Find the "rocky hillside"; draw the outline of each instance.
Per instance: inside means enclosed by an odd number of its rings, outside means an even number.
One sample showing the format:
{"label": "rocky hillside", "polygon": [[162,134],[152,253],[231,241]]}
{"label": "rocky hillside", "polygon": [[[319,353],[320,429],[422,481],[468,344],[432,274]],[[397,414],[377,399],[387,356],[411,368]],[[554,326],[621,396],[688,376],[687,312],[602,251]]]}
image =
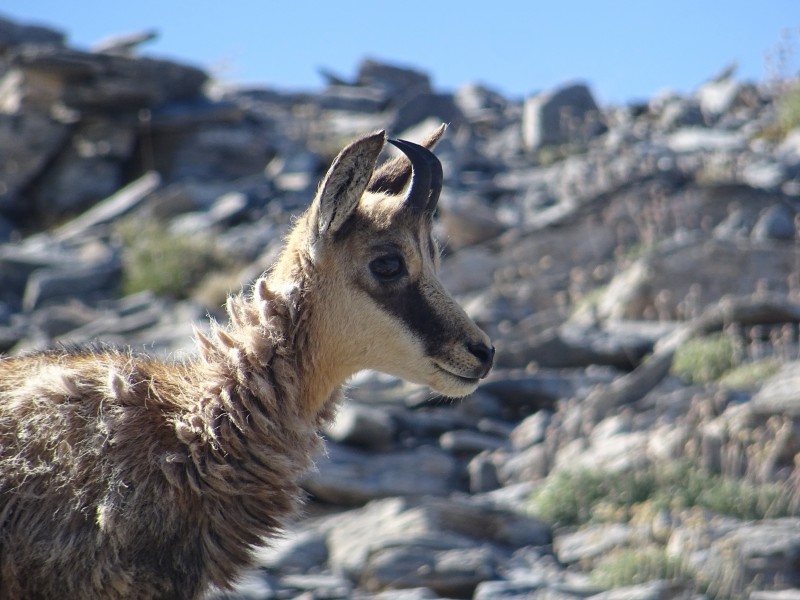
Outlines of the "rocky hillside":
{"label": "rocky hillside", "polygon": [[475,84],[450,93],[437,90],[426,73],[365,60],[354,76],[327,75],[325,89],[311,93],[220,86],[195,67],[138,55],[133,37],[91,52],[69,48],[61,32],[0,20],[0,352],[14,354],[62,343],[101,341],[163,356],[192,353],[191,325],[218,311],[227,291],[245,284],[270,265],[292,216],[308,204],[329,161],[348,139],[378,128],[415,140],[443,121],[451,125],[437,151],[446,171],[437,232],[446,245],[441,277],[499,349],[494,373],[474,395],[456,403],[378,374],[358,375],[329,437],[329,453],[305,482],[311,499],[307,515],[269,550],[235,591],[212,596],[226,599],[337,598],[611,599],[740,598],[771,600],[800,598],[800,131],[800,87],[745,83],[726,72],[687,96],[664,94],[638,106],[598,107],[588,86],[576,82],[517,101]]}

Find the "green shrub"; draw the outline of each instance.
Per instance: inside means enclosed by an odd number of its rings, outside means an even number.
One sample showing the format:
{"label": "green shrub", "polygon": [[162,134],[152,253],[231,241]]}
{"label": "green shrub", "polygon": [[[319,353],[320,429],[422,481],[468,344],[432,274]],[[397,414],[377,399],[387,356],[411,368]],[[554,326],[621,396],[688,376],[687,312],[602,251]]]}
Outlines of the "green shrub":
{"label": "green shrub", "polygon": [[651,503],[654,510],[677,510],[695,507],[700,507],[742,519],[763,519],[798,514],[797,505],[789,487],[778,483],[755,484],[714,474],[699,468],[686,461],[675,462],[645,469],[620,472],[607,472],[596,470],[559,471],[551,475],[531,499],[531,512],[536,516],[557,526],[579,525],[612,514],[620,520],[628,520],[644,502]]}
{"label": "green shrub", "polygon": [[800,126],[800,83],[796,83],[791,86],[776,99],[776,119],[762,130],[756,134],[756,137],[765,139],[777,143],[783,140],[788,134],[792,130]]}
{"label": "green shrub", "polygon": [[690,340],[678,348],[673,361],[672,373],[692,384],[703,384],[715,381],[734,366],[734,348],[730,337],[724,333]]}
{"label": "green shrub", "polygon": [[232,260],[221,251],[210,236],[176,234],[171,232],[162,224],[154,220],[131,217],[120,222],[115,229],[123,244],[123,293],[130,294],[149,289],[157,294],[178,298],[187,297],[199,282],[210,273],[232,267]]}
{"label": "green shrub", "polygon": [[642,548],[627,548],[615,550],[600,559],[591,573],[590,578],[593,583],[605,588],[609,588],[640,584],[656,580],[668,580],[673,581],[682,580],[689,581],[692,577],[680,560],[667,554],[664,548],[657,546],[650,546]]}
{"label": "green shrub", "polygon": [[777,101],[778,123],[780,130],[784,136],[790,132],[794,128],[800,127],[800,83],[796,83],[780,96]]}
{"label": "green shrub", "polygon": [[573,471],[567,470],[555,472],[548,477],[544,485],[532,498],[532,511],[536,516],[557,526],[578,525],[592,520],[601,502],[611,509],[626,508],[645,501],[653,495],[656,485],[654,471],[649,469],[637,471],[607,472],[583,469]]}
{"label": "green shrub", "polygon": [[751,389],[756,388],[773,375],[780,369],[781,363],[777,358],[766,358],[757,361],[745,363],[733,368],[720,377],[718,382],[720,386],[736,389]]}
{"label": "green shrub", "polygon": [[792,500],[791,491],[787,486],[777,483],[757,484],[712,473],[694,466],[684,460],[661,468],[658,493],[654,499],[660,505],[675,508],[703,507],[715,512],[746,520],[754,520],[792,515],[797,512]]}

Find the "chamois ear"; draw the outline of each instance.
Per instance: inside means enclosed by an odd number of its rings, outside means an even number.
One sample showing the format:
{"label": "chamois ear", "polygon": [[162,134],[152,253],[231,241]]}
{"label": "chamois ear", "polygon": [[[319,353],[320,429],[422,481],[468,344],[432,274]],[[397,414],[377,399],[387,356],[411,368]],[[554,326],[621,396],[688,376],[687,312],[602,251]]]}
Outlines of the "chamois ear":
{"label": "chamois ear", "polygon": [[377,158],[385,143],[386,136],[384,131],[380,131],[355,141],[344,148],[334,160],[321,184],[313,205],[314,231],[317,238],[334,234],[348,219],[357,205],[371,178]]}
{"label": "chamois ear", "polygon": [[[388,193],[394,195],[400,195],[407,184],[412,172],[411,162],[404,154],[384,163],[373,175],[368,187],[369,191]],[[442,137],[448,126],[444,123],[419,144],[430,151]]]}

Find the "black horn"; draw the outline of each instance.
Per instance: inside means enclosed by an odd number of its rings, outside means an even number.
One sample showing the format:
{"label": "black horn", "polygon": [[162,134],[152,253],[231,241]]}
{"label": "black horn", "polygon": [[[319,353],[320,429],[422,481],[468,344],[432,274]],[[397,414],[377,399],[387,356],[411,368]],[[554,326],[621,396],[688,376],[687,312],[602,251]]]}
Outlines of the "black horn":
{"label": "black horn", "polygon": [[436,207],[443,183],[443,173],[441,164],[437,157],[427,148],[405,140],[395,139],[389,139],[388,142],[396,146],[408,157],[412,167],[412,178],[406,196],[405,202],[410,206],[418,210],[433,213]]}

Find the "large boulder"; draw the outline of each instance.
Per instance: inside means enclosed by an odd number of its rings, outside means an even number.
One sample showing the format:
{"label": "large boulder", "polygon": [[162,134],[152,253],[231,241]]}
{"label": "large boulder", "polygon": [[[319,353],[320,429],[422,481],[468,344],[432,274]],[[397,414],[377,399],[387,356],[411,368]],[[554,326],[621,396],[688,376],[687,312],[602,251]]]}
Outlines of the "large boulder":
{"label": "large boulder", "polygon": [[388,64],[372,59],[365,59],[359,66],[355,85],[374,88],[383,92],[393,103],[398,104],[420,94],[431,94],[432,90],[430,79],[428,75],[415,69],[402,66]]}
{"label": "large boulder", "polygon": [[[4,214],[12,217],[18,213],[25,212],[31,208],[21,200],[21,193],[42,171],[50,160],[63,145],[69,134],[69,126],[54,120],[48,115],[37,112],[15,112],[9,113],[0,112],[0,150],[4,158],[0,162],[0,215]],[[0,96],[5,88],[4,79],[0,81]]]}
{"label": "large boulder", "polygon": [[529,97],[525,101],[522,120],[523,141],[526,149],[530,151],[549,145],[559,145],[571,142],[583,142],[607,130],[601,112],[588,87],[580,82]]}
{"label": "large boulder", "polygon": [[190,99],[199,96],[208,77],[205,72],[197,68],[165,60],[91,53],[73,49],[45,46],[25,46],[16,51],[10,59],[11,72],[19,72],[27,79],[47,78],[61,82],[63,86],[62,102],[68,107],[79,110],[102,110],[115,111],[156,106],[170,102]]}
{"label": "large boulder", "polygon": [[24,45],[40,45],[63,46],[65,40],[65,36],[63,32],[43,26],[17,23],[0,17],[0,52],[12,47]]}
{"label": "large boulder", "polygon": [[426,446],[397,452],[371,453],[332,443],[328,447],[328,459],[320,461],[319,470],[306,478],[304,486],[318,500],[342,506],[358,506],[373,499],[397,496],[445,496],[458,489],[458,464],[450,454],[436,448]]}
{"label": "large boulder", "polygon": [[338,516],[328,533],[329,565],[335,572],[344,574],[373,591],[391,588],[427,587],[443,595],[467,598],[480,581],[495,578],[496,569],[504,555],[504,550],[532,546],[545,546],[552,541],[551,529],[547,524],[506,510],[487,506],[466,498],[428,498],[421,502],[394,498],[370,503],[366,507]]}
{"label": "large boulder", "polygon": [[709,239],[699,236],[665,244],[614,277],[597,306],[597,315],[602,318],[621,319],[659,319],[691,318],[726,295],[746,296],[762,290],[779,293],[788,293],[787,274],[791,273],[800,259],[800,249],[790,244],[767,244],[742,240]]}

